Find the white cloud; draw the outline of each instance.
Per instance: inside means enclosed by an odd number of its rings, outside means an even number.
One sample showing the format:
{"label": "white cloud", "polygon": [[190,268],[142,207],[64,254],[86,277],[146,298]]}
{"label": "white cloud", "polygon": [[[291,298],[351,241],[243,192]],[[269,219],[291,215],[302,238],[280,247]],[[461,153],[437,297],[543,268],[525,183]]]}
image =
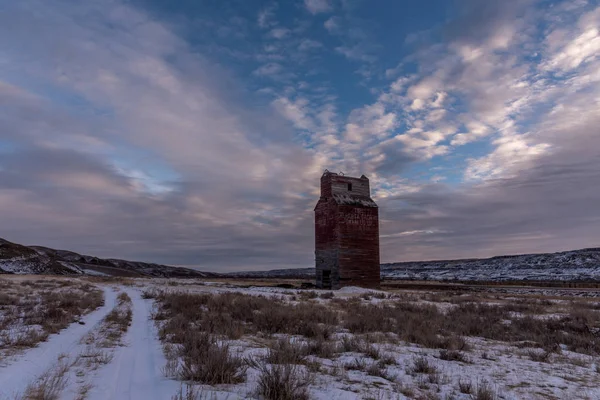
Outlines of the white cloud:
{"label": "white cloud", "polygon": [[578,67],[583,63],[592,61],[600,57],[600,31],[596,26],[587,30],[563,47],[560,52],[553,57],[548,63],[548,67],[552,69],[559,69],[565,71],[571,70]]}
{"label": "white cloud", "polygon": [[414,100],[413,101],[410,106],[411,109],[414,110],[421,110],[424,106],[424,101],[418,98]]}
{"label": "white cloud", "polygon": [[437,108],[439,108],[443,106],[444,101],[447,97],[447,93],[443,92],[438,92],[435,99],[432,103],[432,107]]}
{"label": "white cloud", "polygon": [[384,136],[394,129],[397,123],[397,119],[395,114],[390,112],[386,112],[385,106],[380,103],[375,104],[358,109],[352,111],[349,117],[349,122],[346,126],[345,138],[353,142],[361,142],[376,137],[380,137]]}
{"label": "white cloud", "polygon": [[[51,95],[42,90],[39,95],[17,96],[0,83],[0,97],[9,96],[10,111],[0,106],[0,132],[14,132],[19,144],[19,155],[2,157],[2,193],[8,184],[18,186],[21,196],[3,196],[2,202],[20,201],[10,207],[12,215],[0,211],[0,226],[16,226],[15,214],[19,214],[21,230],[35,225],[29,240],[90,252],[102,255],[139,258],[151,261],[178,263],[178,256],[188,262],[201,259],[213,264],[221,262],[209,256],[242,250],[247,265],[259,241],[291,243],[284,233],[304,222],[302,191],[311,192],[320,173],[313,168],[323,161],[294,142],[292,135],[279,117],[248,108],[234,88],[239,85],[226,69],[208,62],[166,26],[133,7],[108,1],[68,4],[32,0],[10,6],[9,12],[0,14],[0,43],[5,57],[18,66],[23,80],[53,88]],[[68,113],[70,105],[60,101],[64,93],[82,100],[82,112]],[[256,75],[269,75],[281,71],[281,66],[272,62],[254,71]],[[116,242],[135,239],[137,244],[123,249]],[[110,166],[127,159],[128,167],[119,169]],[[267,226],[257,235],[257,217]],[[22,63],[24,53],[37,63]],[[253,208],[243,204],[249,196],[253,198]],[[21,114],[36,115],[34,124]],[[173,172],[175,182],[161,176]],[[43,232],[61,232],[49,239]],[[95,140],[73,140],[68,137],[90,138]]]}
{"label": "white cloud", "polygon": [[329,19],[325,21],[324,26],[330,33],[334,33],[339,31],[341,26],[341,18],[333,16],[329,18]]}
{"label": "white cloud", "polygon": [[323,47],[322,43],[319,42],[314,40],[308,39],[306,39],[302,41],[298,47],[299,51],[308,51],[316,49]]}
{"label": "white cloud", "polygon": [[263,65],[253,71],[253,74],[257,76],[266,77],[272,76],[280,74],[283,70],[283,68],[281,64],[275,63],[270,63]]}
{"label": "white cloud", "polygon": [[442,109],[435,109],[431,111],[430,111],[425,120],[429,123],[434,123],[442,120],[446,114],[446,111]]}
{"label": "white cloud", "polygon": [[274,28],[269,32],[269,36],[270,36],[276,39],[282,39],[288,36],[291,32],[289,29],[285,28]]}
{"label": "white cloud", "polygon": [[437,156],[447,154],[449,150],[448,146],[440,144],[442,142],[446,139],[447,135],[446,133],[439,131],[425,131],[423,132],[409,134],[407,133],[398,135],[394,138],[405,145],[406,151],[407,151],[418,156],[419,159],[423,160],[427,160]]}
{"label": "white cloud", "polygon": [[291,101],[286,98],[280,97],[273,101],[272,104],[278,112],[288,120],[292,122],[296,128],[303,130],[309,130],[311,131],[315,129],[315,125],[313,120],[310,116],[307,108],[308,104],[308,99],[300,98],[295,101]]}
{"label": "white cloud", "polygon": [[[442,226],[444,232],[453,231],[446,221],[454,216],[469,217],[469,212],[458,213],[465,187],[490,188],[496,178],[507,182],[494,193],[474,190],[466,203],[471,208],[473,196],[489,202],[512,184],[533,187],[576,172],[593,177],[587,183],[565,191],[565,205],[572,193],[583,191],[581,198],[597,200],[596,148],[600,89],[597,11],[563,20],[563,9],[541,9],[504,18],[502,23],[465,25],[449,30],[449,40],[427,48],[426,42],[388,74],[390,88],[365,87],[365,92],[379,97],[345,114],[336,108],[331,86],[319,85],[318,64],[309,71],[297,71],[299,79],[285,81],[290,63],[300,64],[309,57],[297,53],[319,47],[315,40],[290,37],[292,31],[279,27],[270,8],[257,15],[264,51],[247,59],[261,63],[252,76],[273,78],[286,84],[258,90],[264,95],[251,107],[234,88],[242,85],[255,91],[255,80],[244,82],[232,77],[223,64],[213,65],[205,58],[212,54],[199,52],[168,27],[129,5],[102,0],[66,6],[39,0],[24,0],[9,6],[11,13],[0,13],[0,64],[11,65],[32,88],[39,82],[59,92],[55,99],[0,83],[0,108],[0,131],[5,138],[36,149],[21,159],[0,158],[0,226],[25,226],[12,215],[19,213],[37,233],[41,228],[66,235],[64,243],[83,237],[92,225],[95,234],[121,241],[133,238],[143,243],[136,251],[160,243],[171,256],[175,249],[192,249],[187,261],[211,256],[205,249],[224,251],[216,255],[228,259],[230,253],[252,254],[256,250],[270,255],[260,260],[286,261],[289,254],[300,254],[301,263],[310,263],[310,257],[302,255],[310,244],[310,213],[319,173],[325,168],[369,175],[376,195],[393,203],[382,203],[382,208],[393,214],[395,197],[428,193],[422,188],[453,186],[453,191],[444,191],[435,205],[426,196],[419,207],[405,202],[402,216],[383,223],[384,237],[407,238],[420,231],[441,241],[431,226]],[[436,170],[431,182],[417,183],[399,177],[409,164],[447,155],[449,164],[475,147],[479,152],[488,146],[459,146],[483,139],[492,149],[471,159],[463,174],[469,185],[442,182],[445,171]],[[352,60],[371,63],[375,59],[364,35],[347,15],[328,19],[323,26],[341,40],[337,52]],[[60,103],[62,92],[82,98],[90,115],[65,112],[70,106]],[[177,178],[164,177],[152,169],[159,163]],[[374,62],[358,70],[367,74],[383,70]],[[127,168],[115,169],[116,158],[133,160]],[[55,189],[53,193],[35,191],[38,181]],[[395,79],[414,62],[414,74]],[[407,224],[394,236],[391,226],[400,221]],[[286,256],[273,260],[273,247],[281,248]],[[571,180],[547,189],[558,194]],[[59,168],[70,156],[75,160],[66,171]],[[144,152],[136,155],[117,153],[124,148]],[[263,113],[264,101],[271,103],[273,109]],[[305,27],[294,21],[293,34]],[[56,155],[49,162],[40,162],[49,153]],[[483,35],[464,35],[470,28]],[[35,59],[37,63],[22,63],[24,59]],[[19,189],[6,189],[7,182]],[[506,197],[507,205],[516,200]],[[467,224],[459,220],[454,227]]]}
{"label": "white cloud", "polygon": [[547,51],[549,59],[545,63],[544,68],[548,70],[558,70],[565,73],[578,67],[582,64],[594,61],[600,59],[600,7],[597,8],[584,14],[579,18],[576,29],[569,31],[563,27],[556,28],[547,35],[546,42]]}
{"label": "white cloud", "polygon": [[430,98],[438,91],[441,84],[435,77],[429,77],[422,80],[416,84],[408,88],[407,94],[410,98],[415,99],[425,100]]}
{"label": "white cloud", "polygon": [[257,18],[257,23],[260,28],[265,29],[277,25],[277,21],[274,18],[275,14],[275,10],[277,7],[276,3],[267,7],[266,7],[259,12]]}
{"label": "white cloud", "polygon": [[377,59],[372,55],[368,54],[368,53],[362,44],[358,44],[350,47],[346,46],[340,46],[335,48],[335,51],[343,55],[347,58],[352,60],[356,60],[370,63],[375,61]]}
{"label": "white cloud", "polygon": [[331,0],[304,0],[305,6],[310,13],[315,14],[327,12],[331,11],[333,7]]}
{"label": "white cloud", "polygon": [[399,78],[391,84],[390,88],[392,92],[402,92],[405,88],[406,90],[406,85],[412,80],[411,77],[408,77],[404,76]]}
{"label": "white cloud", "polygon": [[456,146],[460,146],[479,139],[486,136],[490,134],[491,132],[490,128],[486,125],[480,122],[475,120],[471,120],[465,124],[468,130],[468,133],[460,133],[454,136],[452,140],[451,145]]}
{"label": "white cloud", "polygon": [[496,147],[491,153],[481,158],[470,160],[467,168],[465,172],[465,179],[472,180],[487,179],[501,177],[507,178],[515,175],[522,170],[529,167],[534,160],[550,151],[551,147],[548,143],[533,143],[524,135],[510,135],[508,136],[503,136],[493,142]]}

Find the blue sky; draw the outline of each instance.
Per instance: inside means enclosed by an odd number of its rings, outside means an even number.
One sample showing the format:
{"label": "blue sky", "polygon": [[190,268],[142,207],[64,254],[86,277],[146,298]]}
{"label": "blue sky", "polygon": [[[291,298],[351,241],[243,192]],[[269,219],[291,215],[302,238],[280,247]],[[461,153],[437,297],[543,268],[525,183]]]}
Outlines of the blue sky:
{"label": "blue sky", "polygon": [[193,266],[215,271],[310,266],[313,261],[312,209],[318,197],[318,181],[323,169],[370,177],[374,199],[381,205],[382,261],[475,257],[598,246],[600,235],[600,74],[600,6],[596,0],[483,2],[474,0],[370,1],[361,0],[217,1],[96,0],[81,2],[54,0],[0,1],[0,237],[19,242],[65,248],[97,255]]}

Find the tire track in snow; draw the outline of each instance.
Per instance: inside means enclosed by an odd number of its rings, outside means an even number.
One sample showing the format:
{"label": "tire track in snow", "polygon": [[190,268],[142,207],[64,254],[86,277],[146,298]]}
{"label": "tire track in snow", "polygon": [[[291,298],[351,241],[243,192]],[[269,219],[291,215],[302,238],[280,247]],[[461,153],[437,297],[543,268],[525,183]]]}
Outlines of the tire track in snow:
{"label": "tire track in snow", "polygon": [[151,311],[151,302],[142,299],[139,291],[128,287],[126,291],[133,301],[133,320],[123,340],[126,346],[116,348],[112,362],[101,368],[91,382],[93,386],[88,395],[88,400],[111,400],[115,399],[124,400],[168,400],[176,393],[180,386],[179,382],[164,377],[162,369],[166,362],[156,331],[154,324],[150,317]]}
{"label": "tire track in snow", "polygon": [[80,341],[82,337],[95,328],[112,309],[116,303],[116,293],[108,287],[102,287],[104,294],[104,305],[98,309],[88,314],[81,319],[85,324],[81,325],[76,322],[58,333],[50,336],[46,342],[40,343],[37,347],[27,350],[6,366],[0,368],[0,399],[14,399],[18,394],[22,394],[30,383],[34,381],[54,365],[61,354],[76,356],[82,348]]}

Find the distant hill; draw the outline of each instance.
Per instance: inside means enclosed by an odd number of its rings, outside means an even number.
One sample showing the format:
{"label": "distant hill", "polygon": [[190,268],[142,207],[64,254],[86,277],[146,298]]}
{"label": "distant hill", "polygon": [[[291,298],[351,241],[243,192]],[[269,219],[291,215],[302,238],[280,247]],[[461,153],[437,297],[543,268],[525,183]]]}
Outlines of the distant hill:
{"label": "distant hill", "polygon": [[148,277],[217,277],[217,274],[203,272],[185,268],[149,263],[112,259],[103,259],[91,256],[83,255],[70,251],[53,249],[39,246],[26,246],[10,242],[0,238],[0,273],[17,274],[81,275]]}
{"label": "distant hill", "polygon": [[[452,281],[521,281],[525,280],[536,281],[600,281],[600,248],[584,249],[554,253],[501,256],[484,259],[469,259],[407,262],[387,263],[381,265],[381,278],[386,279]],[[237,277],[268,278],[313,278],[315,274],[314,268],[295,269],[233,273],[227,275]]]}

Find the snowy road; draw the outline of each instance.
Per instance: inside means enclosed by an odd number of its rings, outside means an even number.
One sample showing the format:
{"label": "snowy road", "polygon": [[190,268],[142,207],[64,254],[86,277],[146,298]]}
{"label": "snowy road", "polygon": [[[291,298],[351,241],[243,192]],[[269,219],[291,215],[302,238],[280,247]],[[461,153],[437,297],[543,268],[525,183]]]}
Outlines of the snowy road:
{"label": "snowy road", "polygon": [[96,327],[116,303],[116,293],[108,288],[104,288],[105,304],[101,307],[82,318],[84,325],[74,323],[59,333],[49,337],[48,341],[39,344],[39,346],[28,350],[14,359],[8,361],[8,365],[0,368],[0,399],[15,399],[18,394],[22,394],[28,385],[54,365],[61,354],[77,354],[82,348],[80,342],[81,338]]}
{"label": "snowy road", "polygon": [[155,328],[150,317],[151,303],[142,299],[139,290],[128,288],[126,290],[133,302],[133,318],[132,323],[124,338],[125,347],[117,348],[111,363],[100,369],[92,381],[93,388],[89,392],[88,400],[111,400],[115,399],[124,400],[162,400],[169,399],[176,393],[180,385],[177,381],[166,379],[161,371],[166,362],[162,349],[157,337]]}
{"label": "snowy road", "polygon": [[[123,339],[124,345],[112,349],[112,360],[107,364],[87,373],[84,378],[90,388],[86,398],[90,400],[168,400],[179,390],[180,384],[163,376],[162,369],[166,362],[154,325],[150,318],[151,302],[142,299],[139,291],[132,288],[121,288],[131,296],[133,314],[132,323]],[[85,325],[73,324],[37,347],[29,350],[17,357],[5,367],[0,367],[0,400],[12,400],[22,396],[28,385],[34,382],[46,372],[56,366],[59,356],[70,362],[77,359],[87,346],[81,343],[82,339],[91,332],[100,328],[103,319],[117,303],[117,291],[104,287],[105,303],[102,307],[83,318]],[[70,371],[66,386],[61,392],[60,399],[74,399],[83,380],[74,377],[74,371]]]}

